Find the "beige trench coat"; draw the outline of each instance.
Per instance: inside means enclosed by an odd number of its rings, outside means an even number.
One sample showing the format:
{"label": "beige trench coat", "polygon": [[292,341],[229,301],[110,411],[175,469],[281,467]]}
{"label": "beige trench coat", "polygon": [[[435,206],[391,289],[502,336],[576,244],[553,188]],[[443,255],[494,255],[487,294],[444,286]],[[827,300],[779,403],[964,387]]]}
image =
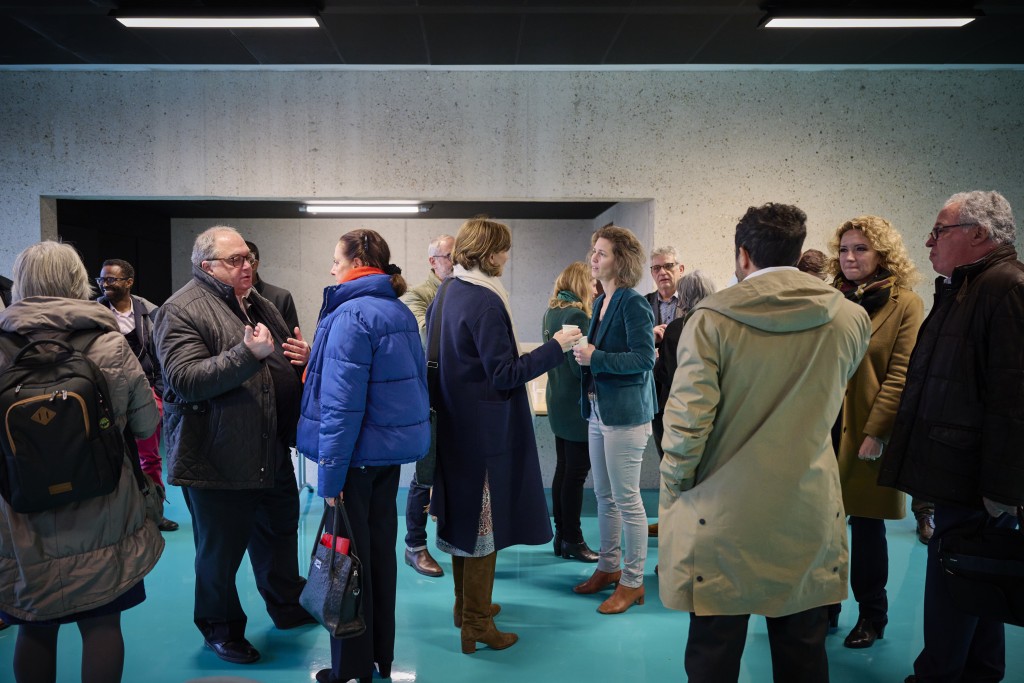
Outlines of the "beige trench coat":
{"label": "beige trench coat", "polygon": [[664,416],[665,434],[659,514],[660,596],[667,607],[703,615],[760,614],[773,618],[841,601],[847,597],[848,545],[836,458],[831,445],[830,429],[840,409],[844,388],[867,349],[871,324],[864,310],[821,281],[791,268],[757,274],[702,301],[684,328],[678,351],[678,364]]}
{"label": "beige trench coat", "polygon": [[905,494],[895,489],[879,486],[877,482],[881,460],[869,461],[858,459],[857,454],[866,434],[888,443],[905,382],[908,363],[923,319],[923,301],[910,290],[894,289],[889,301],[877,310],[871,318],[872,330],[868,351],[848,386],[842,412],[842,434],[838,454],[844,506],[848,515],[878,519],[903,519],[906,514]]}

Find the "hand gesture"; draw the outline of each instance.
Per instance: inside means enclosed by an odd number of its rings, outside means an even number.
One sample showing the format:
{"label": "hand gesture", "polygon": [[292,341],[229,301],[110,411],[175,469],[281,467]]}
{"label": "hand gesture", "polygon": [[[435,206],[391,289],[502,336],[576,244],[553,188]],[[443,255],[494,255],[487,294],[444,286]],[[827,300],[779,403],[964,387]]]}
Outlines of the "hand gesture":
{"label": "hand gesture", "polygon": [[591,358],[595,348],[594,346],[588,343],[587,345],[579,345],[573,348],[574,356],[578,364],[582,366],[589,366],[591,363]]}
{"label": "hand gesture", "polygon": [[654,332],[655,342],[656,344],[660,343],[663,339],[667,324],[660,324],[653,328]]}
{"label": "hand gesture", "polygon": [[271,354],[274,349],[274,342],[271,334],[268,328],[262,323],[258,323],[255,328],[247,325],[244,332],[243,343],[258,360],[262,360]]}
{"label": "hand gesture", "polygon": [[300,367],[306,365],[308,361],[310,353],[310,345],[304,341],[299,327],[295,327],[293,331],[296,337],[289,337],[282,345],[284,356],[288,358],[292,364]]}

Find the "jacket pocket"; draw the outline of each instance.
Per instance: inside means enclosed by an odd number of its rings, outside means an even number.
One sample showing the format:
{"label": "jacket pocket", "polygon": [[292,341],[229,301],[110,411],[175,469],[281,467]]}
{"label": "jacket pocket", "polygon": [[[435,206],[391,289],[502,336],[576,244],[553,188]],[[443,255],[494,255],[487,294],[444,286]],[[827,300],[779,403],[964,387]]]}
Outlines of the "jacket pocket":
{"label": "jacket pocket", "polygon": [[981,445],[981,430],[945,425],[932,425],[929,430],[930,439],[948,447],[960,450],[978,450]]}

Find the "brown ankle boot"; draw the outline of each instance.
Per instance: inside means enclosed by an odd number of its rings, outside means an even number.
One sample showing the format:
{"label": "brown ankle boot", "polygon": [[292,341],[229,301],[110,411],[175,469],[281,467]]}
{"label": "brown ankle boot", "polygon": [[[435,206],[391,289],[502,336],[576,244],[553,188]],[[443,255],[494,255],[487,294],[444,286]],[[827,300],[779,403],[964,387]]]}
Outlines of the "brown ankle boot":
{"label": "brown ankle boot", "polygon": [[461,629],[461,637],[462,653],[469,654],[476,652],[476,643],[483,643],[496,650],[505,649],[519,640],[517,634],[500,632],[495,626],[492,611],[495,606],[491,601],[495,570],[496,552],[481,558],[465,558],[463,572],[463,621]]}
{"label": "brown ankle boot", "polygon": [[643,584],[635,588],[624,587],[620,582],[617,586],[613,595],[606,599],[598,608],[598,612],[604,614],[616,614],[624,612],[635,604],[644,605],[645,592]]}
{"label": "brown ankle boot", "polygon": [[613,572],[607,572],[600,570],[595,570],[592,576],[584,582],[577,585],[573,588],[574,592],[581,594],[591,594],[599,592],[616,584],[619,580],[621,576],[621,570],[617,570]]}

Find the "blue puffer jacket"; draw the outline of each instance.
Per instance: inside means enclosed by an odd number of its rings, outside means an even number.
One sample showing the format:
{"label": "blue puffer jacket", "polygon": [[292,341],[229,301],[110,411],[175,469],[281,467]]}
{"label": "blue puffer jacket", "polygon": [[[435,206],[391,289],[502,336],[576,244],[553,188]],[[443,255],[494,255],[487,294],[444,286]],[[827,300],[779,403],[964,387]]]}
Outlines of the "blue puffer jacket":
{"label": "blue puffer jacket", "polygon": [[395,465],[417,461],[427,453],[430,439],[429,410],[425,363],[417,323],[409,309],[397,299],[387,275],[371,274],[326,289],[303,393],[297,437],[298,450],[319,465],[318,494],[323,497],[336,497],[344,487],[350,467]]}

